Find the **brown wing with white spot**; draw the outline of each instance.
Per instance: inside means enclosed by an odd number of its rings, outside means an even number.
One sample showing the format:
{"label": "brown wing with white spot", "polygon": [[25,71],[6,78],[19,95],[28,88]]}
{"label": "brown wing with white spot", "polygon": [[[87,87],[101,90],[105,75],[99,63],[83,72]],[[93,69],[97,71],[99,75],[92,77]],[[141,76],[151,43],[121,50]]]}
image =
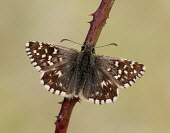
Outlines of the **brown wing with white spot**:
{"label": "brown wing with white spot", "polygon": [[73,88],[75,77],[75,71],[78,53],[78,51],[73,49],[71,49],[57,45],[54,46],[54,45],[48,43],[40,42],[30,42],[26,43],[26,52],[31,62],[35,68],[42,72],[41,79],[41,84],[49,91],[57,95],[68,96],[72,96]]}
{"label": "brown wing with white spot", "polygon": [[68,65],[62,65],[52,70],[46,71],[48,72],[43,72],[41,76],[41,81],[40,81],[43,86],[44,84],[44,86],[47,90],[48,91],[54,94],[68,97],[72,97],[73,95],[74,88],[73,88],[75,80],[76,64],[72,64]]}
{"label": "brown wing with white spot", "polygon": [[38,71],[46,71],[59,66],[66,63],[67,64],[76,61],[77,57],[77,55],[78,51],[74,49],[71,49],[57,45],[54,45],[47,43],[35,41],[31,42],[26,43],[26,52],[28,56],[29,57],[32,64]]}
{"label": "brown wing with white spot", "polygon": [[84,98],[90,102],[92,102],[96,104],[100,104],[111,103],[117,100],[119,93],[118,87],[117,86],[107,74],[103,72],[103,70],[97,67],[91,67],[90,69],[89,67],[88,75],[84,86],[83,91],[82,93]]}
{"label": "brown wing with white spot", "polygon": [[106,73],[111,76],[113,81],[119,86],[123,88],[127,88],[133,85],[136,81],[136,79],[140,78],[144,73],[145,71],[145,67],[142,63],[141,65],[140,63],[125,59],[116,57],[100,56],[96,56],[95,64],[105,71],[105,73]]}

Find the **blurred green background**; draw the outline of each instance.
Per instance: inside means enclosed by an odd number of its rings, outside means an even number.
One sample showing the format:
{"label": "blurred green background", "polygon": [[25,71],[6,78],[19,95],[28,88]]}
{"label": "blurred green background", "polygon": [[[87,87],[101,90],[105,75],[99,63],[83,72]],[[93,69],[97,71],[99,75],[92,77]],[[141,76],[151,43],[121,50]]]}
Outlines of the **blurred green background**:
{"label": "blurred green background", "polygon": [[[118,47],[105,47],[96,50],[96,53],[111,56],[121,57],[137,61],[146,65],[147,70],[143,77],[133,86],[127,89],[120,89],[120,95],[118,100],[113,104],[102,105],[102,106],[84,102],[78,103],[74,109],[69,126],[68,133],[146,133],[170,133],[170,1],[168,0],[116,0],[112,9],[110,15],[98,41],[97,46],[108,44],[114,42],[118,44]],[[88,21],[92,20],[92,17],[87,16],[96,10],[102,0],[52,0],[48,1],[38,0],[0,0],[0,59],[0,133],[54,133],[56,117],[60,109],[58,102],[62,101],[63,97],[57,96],[45,91],[39,82],[40,73],[36,71],[30,63],[25,51],[25,43],[29,41],[35,40],[54,43],[74,48],[80,50],[80,46],[68,42],[60,43],[60,39],[67,38],[78,42],[83,43],[87,34],[89,27]]]}

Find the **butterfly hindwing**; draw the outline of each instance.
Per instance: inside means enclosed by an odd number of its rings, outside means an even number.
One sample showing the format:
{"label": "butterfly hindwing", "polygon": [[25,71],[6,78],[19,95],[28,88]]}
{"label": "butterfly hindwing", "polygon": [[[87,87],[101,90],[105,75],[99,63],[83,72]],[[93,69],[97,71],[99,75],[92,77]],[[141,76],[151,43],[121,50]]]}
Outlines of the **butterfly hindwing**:
{"label": "butterfly hindwing", "polygon": [[41,84],[44,85],[45,88],[52,93],[57,94],[55,95],[60,95],[68,97],[72,97],[73,95],[74,88],[73,87],[74,84],[71,84],[74,82],[71,82],[73,77],[75,77],[75,73],[74,68],[75,70],[75,66],[74,64],[70,64],[72,65],[61,66],[53,70],[50,70],[46,72],[43,72],[41,78]]}
{"label": "butterfly hindwing", "polygon": [[113,102],[116,100],[117,100],[119,92],[117,85],[113,82],[111,78],[99,68],[90,67],[87,78],[82,92],[85,99],[96,104],[112,103]]}

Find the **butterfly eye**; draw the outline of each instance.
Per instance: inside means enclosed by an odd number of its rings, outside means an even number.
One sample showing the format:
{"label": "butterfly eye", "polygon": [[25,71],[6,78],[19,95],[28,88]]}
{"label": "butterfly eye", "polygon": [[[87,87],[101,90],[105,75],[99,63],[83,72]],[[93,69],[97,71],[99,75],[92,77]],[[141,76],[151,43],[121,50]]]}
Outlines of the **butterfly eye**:
{"label": "butterfly eye", "polygon": [[85,48],[86,47],[82,46],[81,50],[82,52]]}
{"label": "butterfly eye", "polygon": [[96,49],[92,48],[92,53],[95,54],[95,50]]}

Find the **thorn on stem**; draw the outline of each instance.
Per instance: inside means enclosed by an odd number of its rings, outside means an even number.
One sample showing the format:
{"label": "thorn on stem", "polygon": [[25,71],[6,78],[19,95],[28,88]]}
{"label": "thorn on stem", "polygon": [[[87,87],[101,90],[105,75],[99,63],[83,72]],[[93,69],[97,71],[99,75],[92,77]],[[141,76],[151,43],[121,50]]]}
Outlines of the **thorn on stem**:
{"label": "thorn on stem", "polygon": [[95,13],[93,13],[88,16],[94,16]]}
{"label": "thorn on stem", "polygon": [[58,104],[62,104],[64,102],[62,101],[63,102],[58,102]]}
{"label": "thorn on stem", "polygon": [[90,23],[91,25],[92,21],[90,21],[86,23]]}
{"label": "thorn on stem", "polygon": [[62,120],[63,120],[62,114],[61,116],[60,113],[57,117],[57,120],[61,121]]}

